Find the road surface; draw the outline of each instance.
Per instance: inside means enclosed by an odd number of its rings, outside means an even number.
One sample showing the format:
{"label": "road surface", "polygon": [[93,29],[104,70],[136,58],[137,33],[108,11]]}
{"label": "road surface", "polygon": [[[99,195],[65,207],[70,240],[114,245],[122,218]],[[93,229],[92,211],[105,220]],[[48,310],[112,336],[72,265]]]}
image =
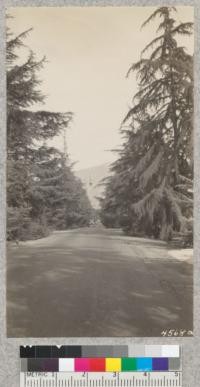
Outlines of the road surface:
{"label": "road surface", "polygon": [[48,237],[35,241],[23,242],[18,246],[10,242],[8,247],[7,282],[7,333],[9,337],[23,337],[122,336],[161,336],[162,330],[179,329],[192,330],[192,264],[187,261],[182,262],[168,255],[167,248],[164,242],[124,236],[120,230],[106,229],[98,227],[56,232]]}

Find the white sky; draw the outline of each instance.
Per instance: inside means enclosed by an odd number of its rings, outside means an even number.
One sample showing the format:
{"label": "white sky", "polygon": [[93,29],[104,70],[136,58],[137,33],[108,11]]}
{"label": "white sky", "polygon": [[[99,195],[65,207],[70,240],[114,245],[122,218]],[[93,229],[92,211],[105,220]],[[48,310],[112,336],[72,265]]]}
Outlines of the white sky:
{"label": "white sky", "polygon": [[[120,125],[131,104],[131,100],[136,90],[135,74],[126,79],[126,74],[131,64],[138,61],[142,49],[150,40],[154,38],[159,19],[141,31],[140,26],[156,8],[148,7],[18,7],[7,10],[14,18],[9,20],[9,25],[12,31],[17,34],[33,26],[33,30],[26,40],[26,44],[33,50],[39,59],[45,55],[48,61],[39,75],[43,82],[41,86],[42,91],[47,97],[42,109],[54,111],[73,111],[75,116],[67,135],[68,151],[73,161],[77,161],[76,170],[113,161],[114,155],[109,150],[118,147],[121,141],[119,130]],[[193,21],[193,7],[177,7],[177,18],[181,21]],[[191,49],[192,38],[183,38],[181,44]],[[53,145],[63,149],[63,138],[58,138],[53,141]]]}

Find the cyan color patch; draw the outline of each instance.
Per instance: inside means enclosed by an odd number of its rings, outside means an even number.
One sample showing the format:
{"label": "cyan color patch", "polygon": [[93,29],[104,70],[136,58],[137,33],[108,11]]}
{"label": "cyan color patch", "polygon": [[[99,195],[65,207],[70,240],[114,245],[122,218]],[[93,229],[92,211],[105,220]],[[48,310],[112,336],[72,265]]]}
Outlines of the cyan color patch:
{"label": "cyan color patch", "polygon": [[136,361],[137,371],[152,371],[152,358],[137,358]]}

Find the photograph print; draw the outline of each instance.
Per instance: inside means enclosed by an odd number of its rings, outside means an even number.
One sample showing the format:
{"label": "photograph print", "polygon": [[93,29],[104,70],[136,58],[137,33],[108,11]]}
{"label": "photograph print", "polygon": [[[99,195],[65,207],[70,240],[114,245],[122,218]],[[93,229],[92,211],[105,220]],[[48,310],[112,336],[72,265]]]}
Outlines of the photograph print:
{"label": "photograph print", "polygon": [[193,105],[193,66],[194,41],[193,26],[193,6],[127,7],[86,7],[11,7],[7,9],[6,27],[7,91],[7,337],[14,337],[181,337],[193,336]]}

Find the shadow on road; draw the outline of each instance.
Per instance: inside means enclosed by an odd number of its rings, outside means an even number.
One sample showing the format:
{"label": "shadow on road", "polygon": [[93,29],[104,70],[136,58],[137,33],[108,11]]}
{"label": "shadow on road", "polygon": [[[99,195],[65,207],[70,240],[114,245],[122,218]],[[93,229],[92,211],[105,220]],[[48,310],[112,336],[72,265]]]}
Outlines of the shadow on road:
{"label": "shadow on road", "polygon": [[165,243],[137,238],[125,237],[119,230],[104,230],[86,229],[80,231],[59,233],[53,236],[55,242],[51,246],[34,243],[32,246],[24,244],[19,247],[9,246],[8,251],[7,301],[7,332],[9,337],[26,337],[109,336],[160,336],[162,331],[166,329],[183,329],[192,330],[192,266],[184,262],[180,262],[167,255]]}

